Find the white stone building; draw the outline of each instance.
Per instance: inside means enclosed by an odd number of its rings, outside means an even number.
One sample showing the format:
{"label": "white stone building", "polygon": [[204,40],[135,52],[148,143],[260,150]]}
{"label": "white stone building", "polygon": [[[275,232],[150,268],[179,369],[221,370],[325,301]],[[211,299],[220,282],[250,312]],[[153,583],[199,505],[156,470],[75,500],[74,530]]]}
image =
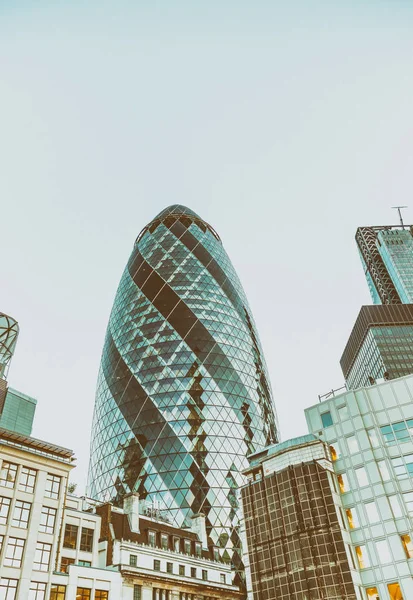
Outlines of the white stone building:
{"label": "white stone building", "polygon": [[309,430],[331,446],[338,489],[341,493],[343,521],[350,534],[352,558],[360,573],[362,598],[370,600],[413,600],[413,375],[337,395],[305,410]]}

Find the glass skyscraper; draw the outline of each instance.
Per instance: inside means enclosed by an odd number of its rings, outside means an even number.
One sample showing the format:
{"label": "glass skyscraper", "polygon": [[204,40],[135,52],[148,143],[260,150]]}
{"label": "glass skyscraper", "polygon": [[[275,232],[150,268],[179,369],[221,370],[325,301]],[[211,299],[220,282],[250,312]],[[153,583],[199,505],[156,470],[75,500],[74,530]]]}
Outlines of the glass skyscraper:
{"label": "glass skyscraper", "polygon": [[383,226],[381,227],[361,227],[357,229],[356,240],[372,298],[374,304],[400,304],[413,303],[413,226],[404,228],[400,226]]}
{"label": "glass skyscraper", "polygon": [[277,428],[269,379],[257,331],[243,288],[215,230],[195,213],[184,206],[173,205],[161,212],[139,234],[120,282],[107,329],[98,381],[92,432],[88,492],[94,498],[119,502],[126,493],[139,492],[141,498],[161,511],[164,517],[179,526],[189,526],[191,517],[198,513],[205,513],[208,534],[224,558],[232,561],[236,569],[242,569],[240,550],[238,489],[244,480],[240,472],[248,466],[246,456],[277,441]]}

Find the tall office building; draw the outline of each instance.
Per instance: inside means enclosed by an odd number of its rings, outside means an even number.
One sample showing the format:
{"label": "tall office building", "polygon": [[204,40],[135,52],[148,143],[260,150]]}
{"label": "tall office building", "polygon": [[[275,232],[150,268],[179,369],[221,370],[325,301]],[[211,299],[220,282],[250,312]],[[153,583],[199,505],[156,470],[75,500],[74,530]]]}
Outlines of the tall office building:
{"label": "tall office building", "polygon": [[413,303],[413,226],[379,226],[377,227],[361,227],[357,229],[356,240],[372,299],[374,304],[392,304]]}
{"label": "tall office building", "polygon": [[340,361],[347,388],[352,389],[370,385],[379,379],[393,379],[413,373],[413,304],[384,305],[362,306]]}
{"label": "tall office building", "polygon": [[10,365],[15,349],[19,332],[19,327],[17,321],[4,313],[0,313],[0,428],[7,429],[25,435],[31,435],[37,400],[12,388],[8,387],[7,376]]}
{"label": "tall office building", "polygon": [[107,330],[99,375],[92,431],[88,491],[90,496],[119,503],[127,493],[137,492],[175,525],[190,526],[191,517],[200,512],[205,514],[207,531],[212,543],[219,548],[224,559],[232,560],[235,568],[242,569],[239,533],[239,510],[237,490],[243,482],[242,470],[248,466],[246,456],[277,440],[277,430],[269,379],[258,335],[243,288],[215,230],[194,212],[180,205],[173,205],[162,211],[139,234],[119,285]]}

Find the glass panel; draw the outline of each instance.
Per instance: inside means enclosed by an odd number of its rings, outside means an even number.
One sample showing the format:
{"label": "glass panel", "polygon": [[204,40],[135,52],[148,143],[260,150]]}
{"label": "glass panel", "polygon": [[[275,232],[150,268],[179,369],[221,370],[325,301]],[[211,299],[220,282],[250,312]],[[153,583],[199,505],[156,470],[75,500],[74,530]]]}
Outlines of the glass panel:
{"label": "glass panel", "polygon": [[321,414],[320,417],[321,415],[322,426],[325,428],[333,425],[333,421],[330,410],[326,412]]}

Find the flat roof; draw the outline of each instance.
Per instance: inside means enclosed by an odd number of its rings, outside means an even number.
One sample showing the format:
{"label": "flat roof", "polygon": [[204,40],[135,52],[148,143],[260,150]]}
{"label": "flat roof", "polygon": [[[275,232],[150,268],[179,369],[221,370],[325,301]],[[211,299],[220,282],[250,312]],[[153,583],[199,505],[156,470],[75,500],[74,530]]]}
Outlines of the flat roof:
{"label": "flat roof", "polygon": [[18,433],[0,427],[0,443],[3,441],[22,447],[30,451],[39,452],[50,455],[54,455],[58,459],[72,462],[74,459],[74,451],[51,443]]}
{"label": "flat roof", "polygon": [[[256,466],[269,457],[300,446],[316,442],[325,443],[312,433],[289,439],[283,442],[271,445],[262,450],[250,455],[247,457],[250,463],[250,466]],[[247,468],[244,472],[248,470]]]}

